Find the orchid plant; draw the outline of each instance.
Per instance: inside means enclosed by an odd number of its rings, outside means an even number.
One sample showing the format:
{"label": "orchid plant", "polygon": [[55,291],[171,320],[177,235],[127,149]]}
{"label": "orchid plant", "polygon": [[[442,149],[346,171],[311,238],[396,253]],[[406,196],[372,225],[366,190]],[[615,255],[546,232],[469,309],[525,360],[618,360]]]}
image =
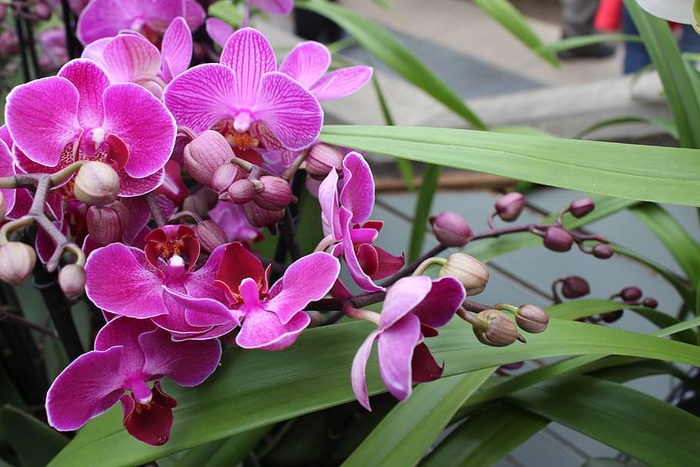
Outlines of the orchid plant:
{"label": "orchid plant", "polygon": [[[60,10],[66,27],[65,61],[54,73],[13,86],[6,98],[4,123],[0,128],[0,345],[24,365],[0,367],[15,384],[26,384],[16,375],[31,373],[33,387],[0,413],[0,459],[24,465],[134,465],[154,461],[200,464],[205,457],[233,466],[245,458],[257,465],[276,465],[275,455],[309,435],[309,448],[283,465],[396,465],[495,462],[550,421],[560,421],[650,464],[692,465],[700,420],[678,408],[622,386],[617,382],[655,371],[673,375],[691,387],[695,378],[670,363],[659,370],[650,359],[700,367],[697,312],[700,247],[658,207],[638,200],[699,206],[700,167],[694,150],[586,142],[474,130],[325,126],[323,102],[351,96],[374,79],[371,66],[337,66],[328,47],[315,41],[299,42],[283,56],[253,23],[257,12],[286,16],[296,6],[329,16],[390,66],[481,130],[487,129],[462,100],[385,30],[326,0],[215,2],[188,0],[11,2],[18,23]],[[573,250],[599,261],[621,254],[657,272],[684,300],[677,317],[656,309],[661,303],[636,287],[627,287],[606,300],[584,300],[591,290],[585,278],[570,275],[552,283],[552,307],[477,302],[489,281],[489,258],[534,244],[559,254]],[[524,194],[514,190],[496,200],[484,231],[478,232],[457,212],[429,213],[440,165],[494,173],[537,183],[592,192],[539,221],[516,223],[528,202]],[[385,220],[375,211],[376,187],[369,151],[427,163],[409,251],[379,247]],[[644,217],[679,261],[684,277],[583,227],[588,223],[628,207]],[[681,106],[669,94],[682,146],[699,148],[700,101]],[[693,22],[694,2],[638,0],[641,7],[668,20]],[[605,326],[620,317],[623,308],[635,311],[662,328],[653,336]],[[19,305],[32,277],[52,321],[42,324]],[[632,429],[674,437],[673,449],[648,450],[649,443],[623,436]],[[642,31],[650,37],[671,34],[628,0]],[[690,72],[675,49],[665,56],[678,59],[674,82],[695,98]],[[505,0],[499,8],[481,7],[520,30],[527,25]],[[518,435],[492,444],[493,420],[516,427]],[[561,357],[537,369],[513,374],[513,364],[548,357]],[[563,393],[582,405],[574,417],[558,398]],[[577,416],[598,413],[601,429],[591,428]],[[34,454],[27,450],[24,436],[45,441]],[[427,228],[436,241],[433,249],[422,248]],[[19,339],[5,339],[5,321],[9,322]],[[81,324],[72,310],[83,309],[91,322]],[[628,368],[617,380],[606,370]],[[9,430],[8,420],[19,420],[17,434]],[[585,397],[590,389],[600,400]]]}

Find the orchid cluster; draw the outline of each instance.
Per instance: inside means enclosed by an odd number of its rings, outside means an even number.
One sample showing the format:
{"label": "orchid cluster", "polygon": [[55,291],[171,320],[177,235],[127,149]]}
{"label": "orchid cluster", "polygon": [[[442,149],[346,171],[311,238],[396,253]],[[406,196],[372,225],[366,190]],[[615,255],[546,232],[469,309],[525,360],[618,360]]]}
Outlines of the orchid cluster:
{"label": "orchid cluster", "polygon": [[[191,66],[194,44],[191,32],[205,23],[205,10],[194,0],[115,1],[95,0],[73,6],[81,12],[76,34],[85,47],[81,57],[69,61],[54,75],[16,86],[6,99],[5,124],[0,131],[0,280],[21,285],[37,267],[58,275],[58,286],[73,301],[85,295],[101,311],[106,323],[97,334],[93,349],[77,357],[55,380],[45,399],[49,424],[61,431],[75,430],[121,401],[125,429],[137,439],[155,445],[167,443],[177,402],[162,390],[160,381],[167,377],[185,388],[201,384],[217,369],[223,345],[277,352],[291,346],[308,326],[332,323],[342,315],[376,323],[352,363],[351,386],[361,406],[371,409],[364,371],[376,340],[381,377],[388,391],[401,402],[410,396],[413,384],[436,380],[444,370],[425,343],[457,314],[471,324],[478,339],[489,345],[506,345],[523,339],[518,330],[542,332],[548,317],[538,307],[484,306],[465,299],[484,290],[489,270],[476,259],[458,252],[443,260],[430,251],[420,262],[406,265],[404,259],[375,245],[384,223],[371,219],[375,198],[374,178],[362,154],[317,142],[324,121],[320,101],[345,97],[366,85],[373,71],[364,65],[330,70],[331,56],[326,47],[313,41],[299,44],[278,64],[273,48],[262,33],[248,26],[231,32],[214,20],[205,27],[222,46],[218,61]],[[302,195],[291,188],[291,181],[306,171],[308,192],[318,197],[324,237],[314,252],[303,256],[294,245],[294,221],[289,208]],[[563,244],[597,241],[598,257],[609,256],[602,240],[568,231],[558,224],[491,231],[480,238],[527,230],[542,237],[547,247],[564,252]],[[432,221],[442,251],[476,239],[465,220],[447,212]],[[286,236],[293,262],[287,266],[256,256],[255,245],[265,229]],[[495,207],[502,220],[514,220],[522,207],[522,198],[510,198]],[[292,3],[258,1],[249,4],[276,14],[288,14]],[[568,210],[577,217],[591,211],[593,206],[586,199]],[[430,264],[441,265],[438,279],[423,274]],[[363,307],[383,301],[381,314]],[[344,267],[349,278],[339,278]]]}

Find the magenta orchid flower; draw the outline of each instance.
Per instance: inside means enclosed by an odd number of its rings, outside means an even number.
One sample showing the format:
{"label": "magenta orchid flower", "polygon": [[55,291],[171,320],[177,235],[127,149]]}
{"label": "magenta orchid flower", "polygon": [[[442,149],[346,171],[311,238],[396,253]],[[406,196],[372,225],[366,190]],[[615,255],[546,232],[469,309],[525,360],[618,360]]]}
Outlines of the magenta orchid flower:
{"label": "magenta orchid flower", "polygon": [[[118,317],[106,324],[96,337],[94,350],[83,354],[74,361],[56,378],[47,394],[46,406],[49,424],[62,432],[75,430],[121,401],[124,413],[124,426],[131,435],[143,442],[153,445],[162,445],[168,440],[173,420],[172,408],[176,406],[176,401],[162,391],[159,380],[167,376],[181,386],[190,387],[201,384],[217,368],[221,355],[221,345],[217,340],[174,342],[168,333],[149,321]],[[155,380],[153,388],[147,384]]]}
{"label": "magenta orchid flower", "polygon": [[281,279],[268,289],[267,271],[263,268],[262,263],[239,243],[235,242],[227,246],[216,277],[216,282],[225,291],[226,301],[204,298],[198,299],[169,290],[165,291],[188,310],[185,317],[192,326],[219,326],[218,336],[222,336],[239,325],[241,329],[234,340],[239,347],[250,349],[281,350],[291,345],[310,322],[310,316],[302,310],[311,302],[323,298],[331,288],[338,276],[340,267],[336,258],[321,251],[304,257],[291,264]]}
{"label": "magenta orchid flower", "polygon": [[278,15],[282,16],[290,14],[293,8],[294,4],[294,0],[249,0],[250,6],[257,8],[267,13],[274,15]]}
{"label": "magenta orchid flower", "polygon": [[216,274],[224,252],[223,246],[215,249],[200,269],[194,269],[200,254],[200,244],[194,237],[193,229],[183,225],[167,225],[151,232],[145,237],[146,245],[144,250],[128,247],[120,243],[115,243],[96,250],[89,255],[85,268],[87,275],[86,294],[96,305],[108,313],[140,319],[148,318],[160,327],[167,330],[177,338],[201,337],[214,326],[193,326],[185,321],[186,310],[164,293],[164,289],[172,290],[195,297],[208,297],[224,299],[224,294],[215,283]]}
{"label": "magenta orchid flower", "polygon": [[326,73],[331,63],[331,54],[325,46],[317,42],[309,41],[299,44],[288,54],[280,65],[279,71],[288,75],[295,79],[307,89],[320,101],[338,99],[354,93],[364,86],[372,76],[372,68],[367,66],[354,66],[343,68]]}
{"label": "magenta orchid flower", "polygon": [[322,211],[323,232],[327,236],[323,243],[335,243],[331,251],[336,256],[342,255],[354,280],[363,290],[372,291],[384,290],[373,281],[392,275],[404,265],[404,256],[395,256],[372,244],[376,239],[383,226],[382,221],[368,221],[374,205],[374,182],[370,168],[362,156],[355,152],[350,152],[343,161],[343,178],[340,189],[338,189],[338,173],[332,169],[319,188],[318,196]]}
{"label": "magenta orchid flower", "polygon": [[138,196],[151,191],[162,183],[164,166],[172,150],[176,133],[175,121],[163,104],[146,90],[132,83],[110,84],[106,74],[93,62],[82,58],[67,63],[59,72],[58,76],[40,79],[16,87],[8,94],[5,116],[9,132],[13,140],[19,166],[26,172],[55,172],[78,160],[98,160],[109,164],[117,171],[120,181],[119,196]]}
{"label": "magenta orchid flower", "polygon": [[412,383],[429,382],[439,378],[442,374],[443,368],[437,363],[424,342],[424,338],[438,335],[436,329],[448,323],[465,298],[464,288],[455,278],[447,277],[432,280],[426,276],[411,276],[397,281],[388,291],[378,321],[378,328],[367,337],[354,357],[351,370],[353,391],[360,404],[368,410],[371,410],[366,384],[365,370],[374,340],[378,341],[378,349],[380,376],[390,393],[400,401],[404,401],[411,395]]}
{"label": "magenta orchid flower", "polygon": [[188,68],[192,53],[192,40],[191,33],[184,19],[180,17],[174,19],[164,34],[162,45],[162,52],[144,37],[136,33],[128,32],[121,33],[116,36],[97,40],[86,46],[81,56],[98,63],[106,74],[112,84],[118,83],[131,82],[138,84],[149,90],[158,98],[162,99],[164,86],[176,76]]}
{"label": "magenta orchid flower", "polygon": [[202,6],[195,0],[91,0],[82,12],[78,20],[76,31],[78,39],[85,45],[106,37],[115,37],[121,30],[130,29],[140,33],[157,46],[160,46],[160,40],[167,27],[175,18],[180,17],[184,18],[190,30],[195,30],[203,23],[206,15]]}
{"label": "magenta orchid flower", "polygon": [[209,129],[217,130],[225,136],[237,154],[242,155],[247,151],[262,152],[266,150],[276,151],[280,149],[299,150],[309,146],[319,135],[323,120],[323,112],[315,97],[293,79],[278,71],[273,49],[265,37],[256,29],[244,28],[235,32],[228,40],[223,50],[219,64],[205,64],[196,66],[179,75],[166,87],[164,100],[179,125],[187,128],[197,135]]}
{"label": "magenta orchid flower", "polygon": [[[0,139],[0,177],[10,177],[15,175],[15,171],[13,159],[10,150],[5,142]],[[17,190],[11,189],[0,189],[5,202],[5,213],[9,213],[13,210],[15,203],[15,194]],[[2,220],[2,216],[0,213],[0,221]]]}

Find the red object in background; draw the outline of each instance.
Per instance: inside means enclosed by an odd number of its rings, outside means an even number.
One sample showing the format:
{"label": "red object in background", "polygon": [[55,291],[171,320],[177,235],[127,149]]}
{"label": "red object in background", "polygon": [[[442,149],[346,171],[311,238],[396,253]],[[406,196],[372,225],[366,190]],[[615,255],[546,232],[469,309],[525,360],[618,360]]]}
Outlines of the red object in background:
{"label": "red object in background", "polygon": [[621,0],[601,0],[597,13],[594,20],[594,24],[595,28],[601,31],[617,31],[621,29],[623,1]]}

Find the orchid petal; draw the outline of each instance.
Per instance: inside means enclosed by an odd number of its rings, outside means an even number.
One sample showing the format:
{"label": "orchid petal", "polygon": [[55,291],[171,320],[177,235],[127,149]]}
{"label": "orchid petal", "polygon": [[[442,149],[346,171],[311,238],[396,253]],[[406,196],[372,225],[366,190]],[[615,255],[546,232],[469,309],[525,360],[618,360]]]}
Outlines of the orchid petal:
{"label": "orchid petal", "polygon": [[414,348],[421,341],[420,324],[418,317],[409,314],[393,324],[390,328],[382,332],[378,341],[379,368],[381,377],[388,390],[396,399],[403,401],[407,399],[411,393],[412,373],[412,368],[411,364]]}
{"label": "orchid petal", "polygon": [[307,327],[310,322],[310,317],[305,312],[299,312],[292,317],[286,324],[282,324],[277,314],[260,308],[248,313],[242,323],[240,331],[236,338],[236,342],[240,347],[250,349],[281,350],[288,347],[293,344],[299,334]]}
{"label": "orchid petal", "polygon": [[412,364],[412,383],[423,383],[433,381],[440,378],[443,372],[443,367],[438,365],[427,346],[422,342],[415,347],[411,364]]}
{"label": "orchid petal", "polygon": [[696,22],[693,10],[694,0],[637,0],[637,3],[645,10],[655,16],[678,23],[687,24],[693,24]]}
{"label": "orchid petal", "polygon": [[400,320],[412,311],[426,296],[430,292],[432,284],[430,278],[426,276],[410,276],[399,280],[392,286],[388,289],[387,293],[380,317],[379,329],[383,331],[392,327]]}
{"label": "orchid petal", "polygon": [[226,246],[225,250],[221,258],[217,274],[217,281],[223,285],[225,285],[232,294],[238,294],[241,283],[246,279],[252,279],[257,285],[258,290],[267,292],[267,278],[262,264],[259,259],[250,252],[239,242],[235,242]]}
{"label": "orchid petal", "polygon": [[130,34],[122,34],[110,40],[103,52],[103,59],[110,78],[113,83],[128,82],[134,82],[143,77],[157,75],[161,67],[161,56],[157,48],[142,36]]}
{"label": "orchid petal", "polygon": [[366,365],[371,353],[372,345],[379,335],[379,330],[374,330],[365,339],[355,355],[353,359],[351,370],[351,385],[356,398],[363,407],[369,411],[371,410],[366,384]]}
{"label": "orchid petal", "polygon": [[234,29],[227,23],[215,17],[208,17],[205,22],[207,33],[214,43],[215,43],[223,48],[223,47],[234,32]]}
{"label": "orchid petal", "polygon": [[110,83],[109,79],[103,70],[95,63],[86,59],[75,59],[65,64],[57,75],[72,82],[80,95],[78,107],[78,120],[81,126],[86,129],[98,127],[102,124],[104,117],[104,109],[102,100],[104,91],[106,90]]}
{"label": "orchid petal", "polygon": [[130,435],[142,442],[155,446],[159,446],[164,444],[168,441],[173,421],[173,416],[172,409],[177,405],[176,401],[161,390],[159,382],[156,381],[151,392],[152,394],[151,400],[148,405],[148,410],[136,410],[137,404],[134,398],[133,394],[124,394],[120,399],[122,406],[124,417],[124,427]]}
{"label": "orchid petal", "polygon": [[364,244],[354,245],[354,249],[356,250],[356,256],[358,263],[365,274],[371,278],[373,278],[379,267],[379,260],[377,250],[370,244],[362,243]]}
{"label": "orchid petal", "polygon": [[342,243],[343,256],[348,267],[348,270],[358,286],[364,290],[372,292],[384,290],[383,288],[375,284],[372,280],[362,268],[358,258],[357,253],[351,240],[350,218],[352,214],[342,206],[340,212],[340,224],[343,230],[342,238],[344,239]]}
{"label": "orchid petal", "polygon": [[[143,195],[154,190],[162,184],[164,180],[164,170],[162,169],[151,175],[141,178],[132,178],[123,170],[119,171],[120,181],[119,196],[129,198]],[[149,216],[142,225],[143,226],[150,218],[150,210],[149,212]]]}
{"label": "orchid petal", "polygon": [[310,41],[297,44],[285,58],[279,67],[279,71],[291,77],[301,84],[305,89],[309,89],[324,75],[331,63],[331,57],[330,53],[326,47],[318,42]]}
{"label": "orchid petal", "polygon": [[162,58],[162,78],[167,84],[171,81],[178,75],[184,72],[189,66],[191,60],[193,44],[191,32],[186,22],[180,17],[174,19],[166,31],[163,38],[161,50]]}
{"label": "orchid petal", "polygon": [[251,5],[255,6],[257,8],[270,14],[283,16],[291,13],[294,4],[293,0],[250,0]]}
{"label": "orchid petal", "polygon": [[[0,177],[9,177],[15,175],[15,172],[13,160],[10,150],[4,141],[0,140]],[[16,194],[16,190],[12,189],[2,189],[0,191],[5,201],[5,212],[11,212],[15,204]]]}
{"label": "orchid petal", "polygon": [[340,196],[340,204],[349,210],[352,214],[351,222],[355,224],[361,224],[365,222],[371,214],[375,200],[375,188],[374,181],[370,167],[364,158],[358,153],[353,151],[347,154],[343,162],[344,168],[344,181]]}
{"label": "orchid petal", "polygon": [[203,7],[199,4],[197,0],[185,0],[185,8],[184,17],[188,26],[190,30],[194,31],[195,30],[204,23],[206,17],[206,13]]}
{"label": "orchid petal", "polygon": [[321,209],[323,231],[324,235],[332,235],[333,239],[337,241],[342,239],[342,230],[340,226],[340,210],[338,202],[338,175],[335,170],[331,170],[319,187],[318,192],[318,198]]}
{"label": "orchid petal", "polygon": [[333,71],[320,78],[314,85],[310,87],[310,91],[319,101],[332,100],[342,98],[354,93],[360,89],[371,79],[373,71],[371,67],[365,66],[352,66]]}
{"label": "orchid petal", "polygon": [[198,327],[215,326],[231,323],[235,323],[236,326],[241,324],[233,311],[219,301],[207,297],[195,298],[190,296],[167,288],[163,288],[165,293],[181,306],[186,309],[185,318],[188,324]]}
{"label": "orchid petal", "polygon": [[376,271],[372,274],[370,276],[372,280],[378,280],[383,279],[392,275],[399,271],[405,265],[405,259],[403,255],[398,256],[394,255],[379,247],[373,246],[377,255],[378,266]]}
{"label": "orchid petal", "polygon": [[122,29],[129,29],[131,22],[131,18],[134,13],[128,10],[133,9],[130,1],[116,0],[95,0],[88,3],[88,4],[79,16],[76,29],[76,35],[81,42],[86,45],[98,39],[114,36]]}
{"label": "orchid petal", "polygon": [[461,283],[457,280],[451,277],[441,277],[432,281],[432,286],[430,291],[420,303],[414,307],[413,313],[418,316],[422,323],[426,324],[433,328],[438,328],[447,324],[454,315],[456,311],[465,299],[465,290]]}
{"label": "orchid petal", "polygon": [[129,176],[136,178],[141,178],[155,173],[163,167],[169,158],[175,141],[177,126],[172,116],[161,102],[150,93],[140,86],[130,83],[111,85],[104,93],[105,113],[105,121],[103,127],[105,131],[119,136],[129,148],[129,159],[124,169]]}

